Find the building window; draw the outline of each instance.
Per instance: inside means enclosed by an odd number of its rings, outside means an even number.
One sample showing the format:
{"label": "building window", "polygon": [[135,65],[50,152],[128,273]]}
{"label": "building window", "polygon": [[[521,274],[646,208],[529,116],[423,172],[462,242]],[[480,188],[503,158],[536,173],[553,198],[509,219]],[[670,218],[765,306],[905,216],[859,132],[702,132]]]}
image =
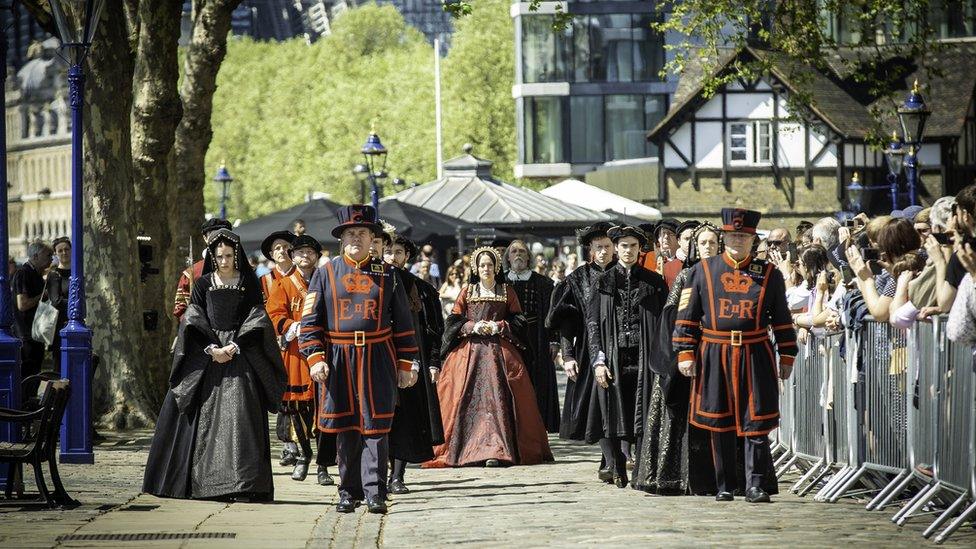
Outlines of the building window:
{"label": "building window", "polygon": [[572,60],[571,56],[572,46],[572,28],[568,28],[563,31],[553,31],[554,17],[548,16],[522,17],[523,41],[522,55],[523,69],[523,82],[528,83],[553,82],[567,81],[570,76],[567,69]]}
{"label": "building window", "polygon": [[749,161],[748,156],[748,123],[733,123],[729,125],[728,137],[729,141],[728,146],[729,161],[733,163],[746,163]]}
{"label": "building window", "polygon": [[755,121],[751,122],[744,121],[730,123],[727,130],[728,142],[727,146],[729,163],[735,165],[766,165],[772,163],[772,148],[773,138],[772,125],[770,121]]}
{"label": "building window", "polygon": [[770,122],[755,122],[756,148],[756,163],[770,163],[772,159],[772,134]]}
{"label": "building window", "polygon": [[522,83],[569,81],[576,82],[640,82],[661,80],[659,73],[664,63],[664,42],[661,34],[651,30],[651,23],[661,18],[658,14],[613,14],[609,15],[576,15],[571,25],[561,31],[552,30],[553,16],[529,15],[520,17],[522,50]]}
{"label": "building window", "polygon": [[606,118],[607,122],[606,157],[607,161],[637,158],[643,157],[646,149],[643,97],[636,95],[612,95],[606,97]]}
{"label": "building window", "polygon": [[571,149],[571,161],[578,163],[603,163],[604,127],[604,96],[572,96],[570,100],[570,107],[571,133],[570,137]]}
{"label": "building window", "polygon": [[556,163],[564,161],[562,128],[563,111],[561,97],[532,97],[526,98],[525,105],[526,112],[525,121],[525,139],[527,163]]}

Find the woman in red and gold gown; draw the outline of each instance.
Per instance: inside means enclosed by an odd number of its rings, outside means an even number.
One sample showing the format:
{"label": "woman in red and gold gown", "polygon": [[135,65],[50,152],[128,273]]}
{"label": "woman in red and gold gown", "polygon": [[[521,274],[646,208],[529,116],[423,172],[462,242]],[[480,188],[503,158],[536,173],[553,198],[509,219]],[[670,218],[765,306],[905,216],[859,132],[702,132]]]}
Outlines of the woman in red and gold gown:
{"label": "woman in red and gold gown", "polygon": [[525,324],[514,290],[496,279],[502,260],[495,248],[479,248],[473,256],[480,280],[467,286],[462,290],[446,323],[444,345],[445,358],[437,384],[445,437],[445,443],[435,447],[435,456],[425,467],[529,465],[553,460],[546,432],[524,361],[518,348],[523,346],[516,335]]}

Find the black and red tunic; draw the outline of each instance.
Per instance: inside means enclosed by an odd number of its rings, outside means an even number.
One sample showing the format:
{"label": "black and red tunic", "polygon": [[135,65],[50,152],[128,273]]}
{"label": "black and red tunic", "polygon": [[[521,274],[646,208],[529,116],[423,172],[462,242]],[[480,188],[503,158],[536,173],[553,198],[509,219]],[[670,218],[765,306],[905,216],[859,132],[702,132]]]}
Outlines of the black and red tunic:
{"label": "black and red tunic", "polygon": [[681,292],[673,339],[673,345],[679,361],[696,360],[697,373],[692,386],[689,421],[694,425],[715,432],[735,431],[739,436],[763,435],[776,428],[779,420],[777,353],[781,364],[792,364],[797,352],[796,337],[785,295],[785,284],[781,274],[772,264],[748,257],[738,263],[726,253],[703,261],[693,267],[688,285]]}

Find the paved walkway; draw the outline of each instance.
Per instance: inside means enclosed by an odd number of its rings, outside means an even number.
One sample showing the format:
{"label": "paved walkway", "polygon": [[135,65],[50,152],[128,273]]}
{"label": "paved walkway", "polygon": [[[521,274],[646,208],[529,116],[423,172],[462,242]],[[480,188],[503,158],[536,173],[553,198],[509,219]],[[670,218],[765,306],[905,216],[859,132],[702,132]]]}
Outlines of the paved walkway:
{"label": "paved walkway", "polygon": [[[348,516],[335,513],[336,488],[317,486],[312,475],[304,482],[291,481],[288,469],[276,467],[277,502],[269,505],[159,499],[139,493],[150,432],[115,433],[96,449],[96,465],[61,467],[68,490],[84,504],[71,510],[45,510],[29,505],[0,508],[0,547],[270,547],[438,547],[463,544],[474,546],[693,546],[727,544],[744,545],[903,547],[920,545],[923,523],[919,519],[900,529],[888,522],[892,512],[871,513],[852,500],[830,505],[790,495],[779,495],[771,505],[749,505],[740,500],[726,505],[698,497],[656,497],[599,483],[594,476],[599,457],[595,449],[553,441],[556,464],[502,469],[407,470],[407,480],[413,493],[395,497],[388,516],[368,515],[364,510]],[[946,546],[974,546],[976,530],[965,526]],[[172,536],[168,540],[146,539],[160,533]],[[185,539],[187,534],[211,538]]]}

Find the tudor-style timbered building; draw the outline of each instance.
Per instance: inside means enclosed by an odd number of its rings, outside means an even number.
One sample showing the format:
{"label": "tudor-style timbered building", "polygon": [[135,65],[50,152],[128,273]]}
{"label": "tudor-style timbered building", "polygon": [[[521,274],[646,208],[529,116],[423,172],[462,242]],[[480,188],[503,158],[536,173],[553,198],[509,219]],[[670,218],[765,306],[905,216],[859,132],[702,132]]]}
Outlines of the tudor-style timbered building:
{"label": "tudor-style timbered building", "polygon": [[[647,136],[656,145],[660,164],[657,185],[662,209],[676,217],[715,218],[721,205],[736,204],[761,209],[769,219],[812,219],[846,209],[846,189],[855,171],[864,185],[886,185],[888,174],[883,151],[869,145],[870,130],[876,126],[869,110],[874,101],[888,100],[868,98],[851,79],[837,72],[822,73],[808,66],[801,85],[789,65],[767,51],[748,47],[727,54],[718,62],[717,72],[732,71],[735,61],[748,62],[761,58],[770,60],[771,71],[753,81],[736,78],[706,98],[701,75],[690,71],[682,76],[672,106],[665,118]],[[916,77],[924,82],[923,94],[932,111],[919,154],[921,170],[919,201],[924,204],[971,183],[976,172],[976,123],[974,119],[976,71],[971,70],[976,44],[952,44],[930,61],[938,65],[944,77],[926,81],[922,70],[911,71],[905,80],[906,92]],[[812,94],[814,104],[791,113],[787,98],[801,89]],[[887,191],[875,190],[867,198],[866,206],[878,213],[891,204]],[[897,119],[884,121],[894,131]]]}

